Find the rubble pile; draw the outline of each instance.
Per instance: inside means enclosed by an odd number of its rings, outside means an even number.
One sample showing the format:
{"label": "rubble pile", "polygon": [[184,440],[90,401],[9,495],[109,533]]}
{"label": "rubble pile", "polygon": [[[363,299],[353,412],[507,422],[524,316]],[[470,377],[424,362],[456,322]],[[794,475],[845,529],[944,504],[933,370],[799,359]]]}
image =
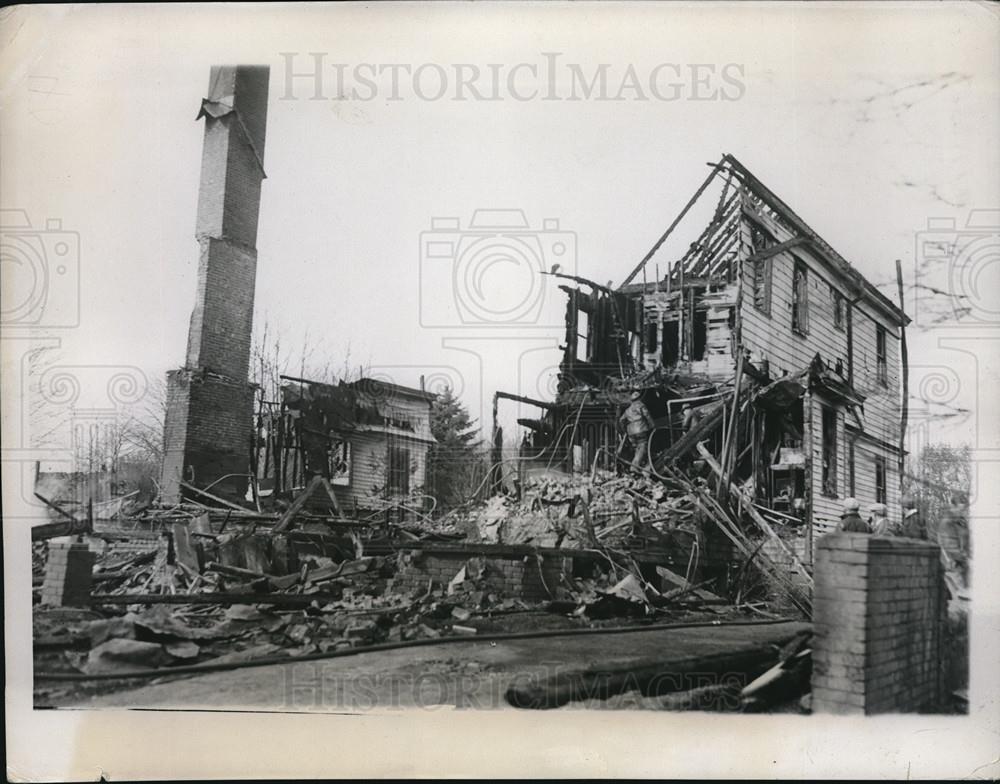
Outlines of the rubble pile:
{"label": "rubble pile", "polygon": [[529,544],[540,547],[584,548],[597,546],[610,547],[626,547],[631,539],[656,540],[672,532],[683,531],[696,536],[691,499],[685,494],[671,494],[663,482],[647,475],[637,474],[616,475],[607,471],[598,471],[594,476],[554,474],[531,478],[525,484],[519,498],[509,495],[497,495],[466,515],[467,529],[477,541],[499,544]]}

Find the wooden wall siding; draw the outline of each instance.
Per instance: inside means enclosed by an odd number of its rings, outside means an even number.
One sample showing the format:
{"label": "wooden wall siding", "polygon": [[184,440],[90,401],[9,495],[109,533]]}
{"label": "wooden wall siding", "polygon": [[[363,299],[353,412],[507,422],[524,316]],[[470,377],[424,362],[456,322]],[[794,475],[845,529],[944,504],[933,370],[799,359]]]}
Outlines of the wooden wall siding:
{"label": "wooden wall siding", "polygon": [[[770,316],[754,307],[752,296],[744,296],[742,310],[742,343],[751,353],[751,360],[756,364],[766,358],[769,362],[771,375],[778,378],[785,372],[794,373],[806,368],[817,352],[834,367],[838,358],[843,364],[845,376],[847,371],[847,332],[834,328],[834,303],[832,277],[802,245],[773,257],[772,270]],[[808,334],[800,335],[792,330],[793,275],[795,258],[802,260],[807,268],[809,327]],[[793,238],[784,228],[762,216],[754,215],[779,243]],[[750,241],[750,224],[746,219],[742,233],[744,254],[748,256],[754,251]],[[745,294],[753,290],[752,271],[748,265],[743,271]],[[837,290],[846,295],[846,289],[834,283]]]}
{"label": "wooden wall siding", "polygon": [[390,445],[408,449],[410,453],[410,488],[412,493],[425,485],[429,446],[425,441],[396,436],[389,437],[379,433],[356,433],[351,436],[352,452],[350,471],[350,484],[346,486],[334,486],[335,494],[347,513],[354,508],[364,509],[379,506],[386,497],[386,488],[388,464],[388,449]]}
{"label": "wooden wall siding", "polygon": [[812,397],[811,416],[811,430],[812,436],[810,448],[812,476],[808,478],[812,507],[814,543],[818,537],[835,529],[839,523],[843,499],[847,497],[848,480],[847,471],[847,437],[845,425],[845,412],[842,406],[837,409],[837,454],[836,495],[832,497],[825,495],[823,485],[823,408],[835,407],[832,402],[815,393]]}
{"label": "wooden wall siding", "polygon": [[897,446],[899,437],[899,416],[901,375],[898,333],[898,329],[884,324],[886,330],[887,386],[880,383],[877,372],[876,349],[876,335],[878,322],[870,307],[858,304],[854,311],[854,384],[856,389],[867,396],[864,408],[864,428],[865,432],[886,443]]}
{"label": "wooden wall siding", "polygon": [[862,434],[856,442],[855,451],[856,468],[855,473],[855,496],[862,506],[862,516],[867,519],[867,510],[870,505],[876,503],[875,480],[875,457],[880,456],[885,459],[886,473],[886,501],[890,521],[898,522],[901,518],[899,477],[896,453],[886,449],[868,440]]}
{"label": "wooden wall siding", "polygon": [[410,422],[414,429],[414,436],[433,442],[433,438],[430,428],[430,402],[425,399],[410,396],[387,389],[383,395],[373,395],[366,393],[359,394],[359,403],[370,406],[374,405],[383,416],[402,419]]}
{"label": "wooden wall siding", "polygon": [[[834,326],[835,293],[839,292],[848,304],[853,296],[830,269],[804,245],[773,257],[770,315],[763,313],[754,306],[752,272],[748,265],[744,270],[744,296],[741,311],[741,338],[755,365],[767,358],[772,377],[780,377],[784,372],[793,373],[805,368],[817,352],[834,368],[840,359],[845,377],[849,368],[847,318],[843,331]],[[899,478],[895,452],[884,445],[898,445],[900,400],[899,328],[866,302],[857,302],[852,310],[854,387],[867,397],[863,413],[864,432],[881,444],[860,436],[855,447],[855,494],[867,518],[867,507],[875,502],[875,455],[885,457],[887,504],[891,521],[899,518]],[[847,463],[849,430],[844,426],[855,419],[842,409],[838,412],[838,445],[837,498],[824,496],[822,482],[822,397],[815,395],[810,418],[813,436],[810,448],[811,476],[807,478],[811,499],[814,540],[838,526],[842,501],[849,493]],[[800,335],[792,330],[792,302],[794,259],[799,258],[808,267],[808,334]],[[750,218],[762,225],[780,243],[792,238],[792,232],[772,215],[744,202],[745,215],[741,235],[741,257],[745,259],[755,251],[750,240]],[[876,332],[880,323],[886,330],[887,384],[879,382],[876,355]]]}

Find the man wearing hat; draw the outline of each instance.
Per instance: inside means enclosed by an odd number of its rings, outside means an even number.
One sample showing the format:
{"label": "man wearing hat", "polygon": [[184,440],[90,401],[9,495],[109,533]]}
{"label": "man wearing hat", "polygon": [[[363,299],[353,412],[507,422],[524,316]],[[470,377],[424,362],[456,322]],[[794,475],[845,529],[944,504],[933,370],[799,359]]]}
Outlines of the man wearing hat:
{"label": "man wearing hat", "polygon": [[887,518],[887,508],[885,504],[879,503],[869,506],[870,518],[870,524],[872,533],[877,536],[892,536],[897,534],[894,526],[892,526]]}
{"label": "man wearing hat", "polygon": [[859,533],[870,533],[869,525],[859,515],[860,505],[857,499],[851,497],[845,499],[842,506],[841,522],[838,530],[842,532]]}
{"label": "man wearing hat", "polygon": [[643,468],[647,461],[648,444],[649,436],[654,428],[654,422],[648,409],[641,399],[641,391],[636,390],[631,393],[631,402],[618,421],[625,424],[627,435],[634,451],[632,466],[636,468]]}

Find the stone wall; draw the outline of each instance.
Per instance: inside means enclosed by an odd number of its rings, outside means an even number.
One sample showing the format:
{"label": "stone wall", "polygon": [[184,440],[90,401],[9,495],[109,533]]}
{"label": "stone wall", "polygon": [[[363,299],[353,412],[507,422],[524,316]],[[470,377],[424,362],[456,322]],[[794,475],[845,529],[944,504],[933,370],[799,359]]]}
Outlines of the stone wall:
{"label": "stone wall", "polygon": [[934,710],[941,704],[941,653],[945,596],[938,547],[922,540],[876,537],[864,534],[833,533],[817,541],[813,611],[814,632],[812,691],[814,712],[866,714]]}

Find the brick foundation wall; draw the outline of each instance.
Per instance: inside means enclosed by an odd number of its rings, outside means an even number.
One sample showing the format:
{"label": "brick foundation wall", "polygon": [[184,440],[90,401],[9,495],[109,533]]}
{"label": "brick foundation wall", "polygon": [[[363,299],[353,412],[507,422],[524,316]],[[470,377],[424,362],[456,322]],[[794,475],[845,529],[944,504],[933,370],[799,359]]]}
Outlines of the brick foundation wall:
{"label": "brick foundation wall", "polygon": [[889,712],[913,712],[937,708],[941,698],[940,659],[943,627],[944,589],[938,547],[921,540],[875,537],[863,534],[832,533],[821,538],[817,544],[813,609],[814,632],[812,690],[814,712],[871,714]]}
{"label": "brick foundation wall", "polygon": [[572,558],[560,555],[543,555],[540,569],[535,556],[493,551],[480,554],[472,550],[462,551],[409,550],[401,553],[399,568],[393,586],[396,590],[407,591],[426,590],[431,581],[437,587],[445,587],[471,558],[481,558],[485,567],[483,579],[486,585],[508,598],[519,598],[528,602],[541,602],[555,597],[557,590],[562,584],[562,574],[570,575],[572,568]]}

